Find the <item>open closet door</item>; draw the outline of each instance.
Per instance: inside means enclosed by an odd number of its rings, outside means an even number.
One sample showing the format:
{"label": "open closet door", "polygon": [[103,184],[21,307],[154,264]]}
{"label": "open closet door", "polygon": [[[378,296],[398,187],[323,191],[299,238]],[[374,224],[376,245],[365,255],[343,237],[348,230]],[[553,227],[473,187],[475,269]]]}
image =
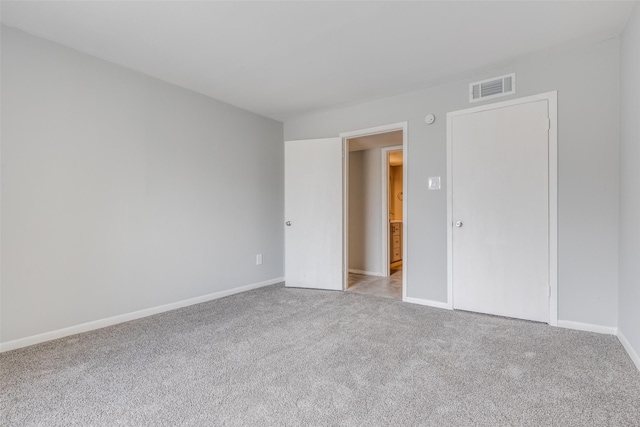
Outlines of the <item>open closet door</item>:
{"label": "open closet door", "polygon": [[343,238],[343,181],[342,138],[328,138],[324,139],[289,141],[285,142],[285,283],[287,287],[296,287],[335,290],[342,290]]}

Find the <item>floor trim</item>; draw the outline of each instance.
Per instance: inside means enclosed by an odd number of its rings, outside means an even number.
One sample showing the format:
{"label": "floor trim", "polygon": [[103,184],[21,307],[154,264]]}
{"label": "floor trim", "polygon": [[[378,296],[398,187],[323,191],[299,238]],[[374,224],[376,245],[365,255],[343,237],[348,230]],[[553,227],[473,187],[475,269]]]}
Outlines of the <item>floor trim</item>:
{"label": "floor trim", "polygon": [[437,301],[417,298],[411,297],[405,297],[404,302],[427,306],[438,308],[452,310],[448,303],[444,302]]}
{"label": "floor trim", "polygon": [[593,324],[584,323],[564,320],[558,320],[557,326],[559,327],[576,330],[606,334],[613,335],[617,335],[618,331],[617,327],[611,327]]}
{"label": "floor trim", "polygon": [[617,335],[619,340],[623,346],[633,362],[640,372],[640,356],[631,345],[631,344],[619,329]]}
{"label": "floor trim", "polygon": [[364,271],[355,269],[348,269],[349,273],[357,274],[362,275],[374,276],[381,277],[386,277],[383,273],[377,272]]}
{"label": "floor trim", "polygon": [[196,304],[213,300],[254,289],[279,283],[285,280],[281,277],[265,281],[242,286],[201,296],[137,311],[123,314],[103,319],[92,321],[69,327],[43,333],[10,341],[4,343],[0,343],[0,352],[4,352],[33,345],[52,340],[109,326],[145,317],[172,310]]}

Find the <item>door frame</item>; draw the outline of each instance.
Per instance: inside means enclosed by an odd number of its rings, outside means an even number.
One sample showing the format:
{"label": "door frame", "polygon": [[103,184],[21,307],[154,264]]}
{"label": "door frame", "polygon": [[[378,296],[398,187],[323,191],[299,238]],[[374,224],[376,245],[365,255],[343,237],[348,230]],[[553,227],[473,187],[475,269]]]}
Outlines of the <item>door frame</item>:
{"label": "door frame", "polygon": [[453,117],[543,100],[548,101],[549,117],[549,155],[548,159],[549,181],[548,195],[549,247],[549,322],[550,326],[558,326],[558,294],[557,290],[558,268],[558,203],[557,199],[558,189],[558,137],[557,114],[557,91],[554,91],[480,106],[447,113],[447,241],[447,279],[448,295],[447,308],[453,309],[453,184],[453,159],[452,155]]}
{"label": "door frame", "polygon": [[[381,147],[382,163],[381,167],[382,169],[382,223],[382,265],[384,269],[384,273],[385,277],[389,277],[391,268],[390,265],[390,249],[389,245],[390,241],[390,233],[389,226],[390,222],[389,213],[389,194],[390,190],[389,185],[389,170],[390,166],[389,161],[389,152],[404,150],[402,145]],[[403,224],[404,222],[404,157],[403,159]],[[404,251],[403,253],[403,262],[404,260]]]}
{"label": "door frame", "polygon": [[[406,301],[407,297],[407,241],[408,219],[407,205],[408,197],[408,166],[407,162],[408,156],[408,121],[340,133],[343,143],[343,290],[347,291],[348,285],[348,241],[349,231],[348,227],[349,215],[349,211],[348,207],[349,203],[349,152],[348,139],[384,133],[401,130],[403,138],[402,148],[403,152],[403,256],[402,283],[402,301]],[[387,224],[383,224],[388,228],[388,212],[387,215]]]}

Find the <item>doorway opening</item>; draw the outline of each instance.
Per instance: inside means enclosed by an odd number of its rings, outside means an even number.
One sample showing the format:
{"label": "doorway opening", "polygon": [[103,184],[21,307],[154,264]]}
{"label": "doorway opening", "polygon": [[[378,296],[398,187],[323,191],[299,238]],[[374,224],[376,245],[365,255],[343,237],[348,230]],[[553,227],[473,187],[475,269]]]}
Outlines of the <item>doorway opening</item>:
{"label": "doorway opening", "polygon": [[403,224],[403,152],[401,147],[382,148],[383,158],[383,173],[386,172],[387,180],[386,178],[387,185],[385,194],[387,201],[386,207],[387,221],[389,225],[388,238],[388,249],[385,251],[390,255],[387,264],[389,269],[388,275],[393,278],[401,278],[402,274],[403,256],[402,234]]}
{"label": "doorway opening", "polygon": [[342,134],[345,154],[345,181],[344,192],[345,196],[344,271],[344,290],[400,300],[405,300],[406,293],[406,170],[404,166],[406,157],[406,123]]}

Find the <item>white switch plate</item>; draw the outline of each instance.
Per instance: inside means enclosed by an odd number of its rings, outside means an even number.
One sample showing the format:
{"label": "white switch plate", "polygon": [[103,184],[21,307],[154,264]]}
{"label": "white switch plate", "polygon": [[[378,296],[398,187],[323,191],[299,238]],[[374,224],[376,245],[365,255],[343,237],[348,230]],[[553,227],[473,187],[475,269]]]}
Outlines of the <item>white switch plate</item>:
{"label": "white switch plate", "polygon": [[257,254],[256,257],[256,265],[262,265],[263,261],[262,256],[262,254]]}
{"label": "white switch plate", "polygon": [[439,177],[429,177],[428,180],[428,189],[431,190],[439,190],[441,187],[441,178]]}

